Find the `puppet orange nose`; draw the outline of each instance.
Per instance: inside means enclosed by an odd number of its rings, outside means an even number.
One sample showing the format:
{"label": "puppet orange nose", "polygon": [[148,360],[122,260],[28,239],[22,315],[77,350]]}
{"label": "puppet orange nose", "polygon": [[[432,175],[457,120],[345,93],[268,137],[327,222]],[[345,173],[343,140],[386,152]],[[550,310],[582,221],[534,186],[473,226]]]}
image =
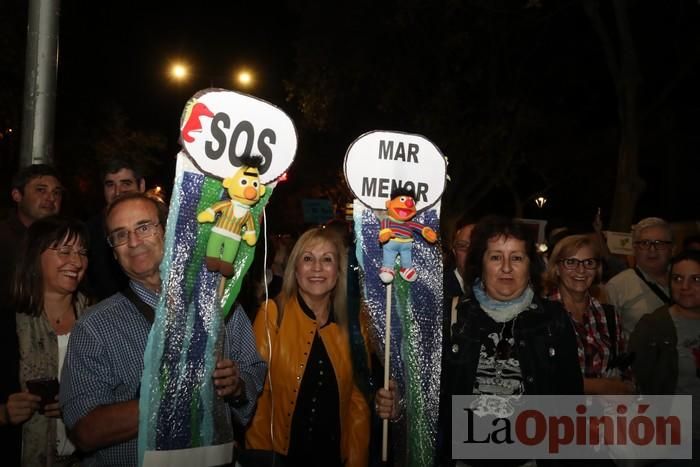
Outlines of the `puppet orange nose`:
{"label": "puppet orange nose", "polygon": [[257,194],[257,190],[250,186],[245,188],[244,193],[244,197],[249,200],[252,200],[256,198]]}

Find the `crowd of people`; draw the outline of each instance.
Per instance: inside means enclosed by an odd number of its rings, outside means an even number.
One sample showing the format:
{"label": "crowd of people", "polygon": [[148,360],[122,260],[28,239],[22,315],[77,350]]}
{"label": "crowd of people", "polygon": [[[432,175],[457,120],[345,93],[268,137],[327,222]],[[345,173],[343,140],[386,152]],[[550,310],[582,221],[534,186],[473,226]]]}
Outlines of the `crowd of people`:
{"label": "crowd of people", "polygon": [[[445,253],[443,320],[440,403],[435,465],[522,465],[532,461],[454,460],[451,455],[451,395],[644,394],[693,395],[693,461],[657,461],[656,465],[696,465],[700,448],[700,269],[700,237],[690,234],[680,243],[663,218],[644,218],[632,227],[633,256],[630,265],[608,251],[598,218],[589,232],[560,231],[553,235],[548,254],[539,251],[527,227],[513,219],[489,215],[480,219],[462,218],[450,238],[443,238]],[[1,329],[3,376],[0,388],[0,425],[6,466],[137,465],[137,442],[143,357],[161,288],[167,206],[161,198],[146,191],[146,180],[132,162],[112,159],[102,170],[105,210],[85,222],[60,215],[64,191],[60,176],[52,166],[40,164],[23,168],[12,180],[11,195],[16,207],[0,225],[0,237],[8,247],[0,264],[0,296],[4,305]],[[297,239],[271,237],[269,254],[257,254],[226,326],[223,354],[213,373],[215,392],[230,409],[236,439],[235,460],[241,466],[356,466],[381,465],[377,450],[379,420],[401,421],[403,408],[394,380],[385,390],[372,377],[379,363],[370,346],[360,309],[358,280],[349,264],[354,250],[348,226],[334,223],[309,229]],[[615,465],[613,460],[600,460],[594,465]]]}

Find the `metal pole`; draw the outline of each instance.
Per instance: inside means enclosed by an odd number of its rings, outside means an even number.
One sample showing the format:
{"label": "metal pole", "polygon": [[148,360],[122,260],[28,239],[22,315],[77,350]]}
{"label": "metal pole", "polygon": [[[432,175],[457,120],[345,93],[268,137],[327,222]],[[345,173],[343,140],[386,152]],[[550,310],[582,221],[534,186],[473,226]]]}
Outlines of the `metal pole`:
{"label": "metal pole", "polygon": [[30,0],[29,5],[25,74],[25,80],[20,160],[21,167],[37,163],[51,163],[53,158],[53,139],[54,133],[56,85],[58,58],[58,37],[60,0]]}

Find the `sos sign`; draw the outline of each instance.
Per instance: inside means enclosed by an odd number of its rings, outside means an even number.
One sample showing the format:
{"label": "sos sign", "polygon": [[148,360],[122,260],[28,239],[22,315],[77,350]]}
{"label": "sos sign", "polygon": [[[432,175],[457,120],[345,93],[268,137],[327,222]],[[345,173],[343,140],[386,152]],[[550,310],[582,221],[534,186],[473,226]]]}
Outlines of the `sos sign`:
{"label": "sos sign", "polygon": [[180,141],[185,152],[201,171],[218,178],[230,177],[242,164],[241,157],[248,156],[261,156],[260,179],[263,183],[272,182],[286,172],[293,160],[297,146],[297,136],[293,122],[283,111],[268,102],[237,92],[218,89],[207,89],[196,94],[187,103],[180,122]]}

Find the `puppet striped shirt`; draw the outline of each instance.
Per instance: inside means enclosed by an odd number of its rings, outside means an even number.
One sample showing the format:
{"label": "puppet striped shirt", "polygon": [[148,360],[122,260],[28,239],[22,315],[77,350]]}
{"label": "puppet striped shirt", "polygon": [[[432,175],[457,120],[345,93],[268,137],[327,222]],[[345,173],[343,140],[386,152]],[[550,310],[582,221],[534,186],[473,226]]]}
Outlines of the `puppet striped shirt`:
{"label": "puppet striped shirt", "polygon": [[219,232],[230,232],[237,235],[241,235],[244,226],[247,232],[255,232],[255,227],[252,216],[248,207],[233,202],[226,199],[215,204],[207,210],[213,213],[220,212],[221,214],[217,220],[215,226]]}
{"label": "puppet striped shirt", "polygon": [[381,230],[390,229],[394,234],[395,240],[409,240],[413,238],[413,231],[414,231],[420,234],[424,226],[419,223],[411,221],[405,222],[400,222],[387,218],[381,221]]}

